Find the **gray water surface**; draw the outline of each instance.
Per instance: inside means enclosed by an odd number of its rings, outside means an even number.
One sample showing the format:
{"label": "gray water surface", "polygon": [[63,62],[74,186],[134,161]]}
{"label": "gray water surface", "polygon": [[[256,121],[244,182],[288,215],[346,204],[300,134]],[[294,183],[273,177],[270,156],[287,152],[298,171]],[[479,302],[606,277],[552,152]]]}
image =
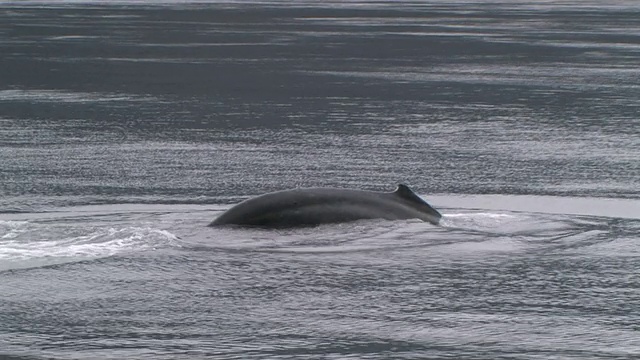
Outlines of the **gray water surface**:
{"label": "gray water surface", "polygon": [[[286,2],[58,1],[0,2],[0,357],[12,359],[150,359],[203,358],[236,359],[637,359],[640,355],[640,66],[640,6],[634,1],[566,1]],[[293,230],[212,229],[205,225],[236,202],[258,194],[295,187],[338,187],[390,191],[405,182],[445,215],[440,227],[416,221],[366,221]]]}

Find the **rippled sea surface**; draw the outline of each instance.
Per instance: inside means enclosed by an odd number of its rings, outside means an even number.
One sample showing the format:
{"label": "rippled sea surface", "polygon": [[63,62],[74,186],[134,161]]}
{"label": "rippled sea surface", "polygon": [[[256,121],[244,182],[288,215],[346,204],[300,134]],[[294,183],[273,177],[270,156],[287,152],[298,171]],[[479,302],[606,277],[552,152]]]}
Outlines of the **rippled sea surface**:
{"label": "rippled sea surface", "polygon": [[[246,2],[124,1],[68,1],[0,1],[0,359],[21,359],[638,359],[640,352],[640,6],[636,1],[275,1]],[[298,187],[341,187],[391,192],[399,182],[407,184],[444,214],[440,227],[421,222],[372,220],[291,230],[210,228],[205,225],[234,203],[261,193]]]}

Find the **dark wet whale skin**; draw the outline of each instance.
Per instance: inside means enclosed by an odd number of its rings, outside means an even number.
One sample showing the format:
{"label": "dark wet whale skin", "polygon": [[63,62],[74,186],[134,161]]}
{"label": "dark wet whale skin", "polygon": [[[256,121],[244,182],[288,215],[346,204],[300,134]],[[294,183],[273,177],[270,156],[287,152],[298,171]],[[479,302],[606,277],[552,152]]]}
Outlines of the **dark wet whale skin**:
{"label": "dark wet whale skin", "polygon": [[209,226],[230,225],[251,226],[273,228],[280,228],[318,225],[322,224],[347,222],[363,219],[385,219],[389,220],[412,219],[418,219],[437,225],[442,215],[411,190],[408,186],[400,184],[394,192],[388,193],[358,190],[323,188],[294,189],[270,193],[246,200],[229,209],[213,221]]}

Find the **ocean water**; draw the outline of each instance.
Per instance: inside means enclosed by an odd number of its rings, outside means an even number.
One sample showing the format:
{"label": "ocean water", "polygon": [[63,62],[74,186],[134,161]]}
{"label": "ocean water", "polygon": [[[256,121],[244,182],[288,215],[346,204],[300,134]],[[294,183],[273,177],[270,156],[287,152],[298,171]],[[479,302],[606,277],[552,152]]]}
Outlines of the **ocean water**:
{"label": "ocean water", "polygon": [[[635,1],[253,1],[67,1],[0,1],[0,359],[638,359],[640,355],[640,4]],[[399,182],[407,184],[444,214],[440,227],[421,222],[372,220],[291,230],[209,228],[205,225],[234,203],[261,193],[298,187],[339,187],[391,192]]]}

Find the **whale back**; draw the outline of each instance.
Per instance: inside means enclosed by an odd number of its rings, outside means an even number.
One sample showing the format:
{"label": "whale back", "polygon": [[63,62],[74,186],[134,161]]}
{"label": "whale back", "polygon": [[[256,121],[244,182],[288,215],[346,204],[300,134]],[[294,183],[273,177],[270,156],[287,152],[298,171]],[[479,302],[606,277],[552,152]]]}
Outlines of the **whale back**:
{"label": "whale back", "polygon": [[243,201],[226,211],[213,221],[210,225],[239,225],[269,227],[287,227],[304,226],[378,218],[391,220],[417,218],[435,224],[439,222],[441,215],[408,187],[401,183],[393,193],[387,193],[359,190],[320,188],[305,188],[280,191],[266,194]]}

